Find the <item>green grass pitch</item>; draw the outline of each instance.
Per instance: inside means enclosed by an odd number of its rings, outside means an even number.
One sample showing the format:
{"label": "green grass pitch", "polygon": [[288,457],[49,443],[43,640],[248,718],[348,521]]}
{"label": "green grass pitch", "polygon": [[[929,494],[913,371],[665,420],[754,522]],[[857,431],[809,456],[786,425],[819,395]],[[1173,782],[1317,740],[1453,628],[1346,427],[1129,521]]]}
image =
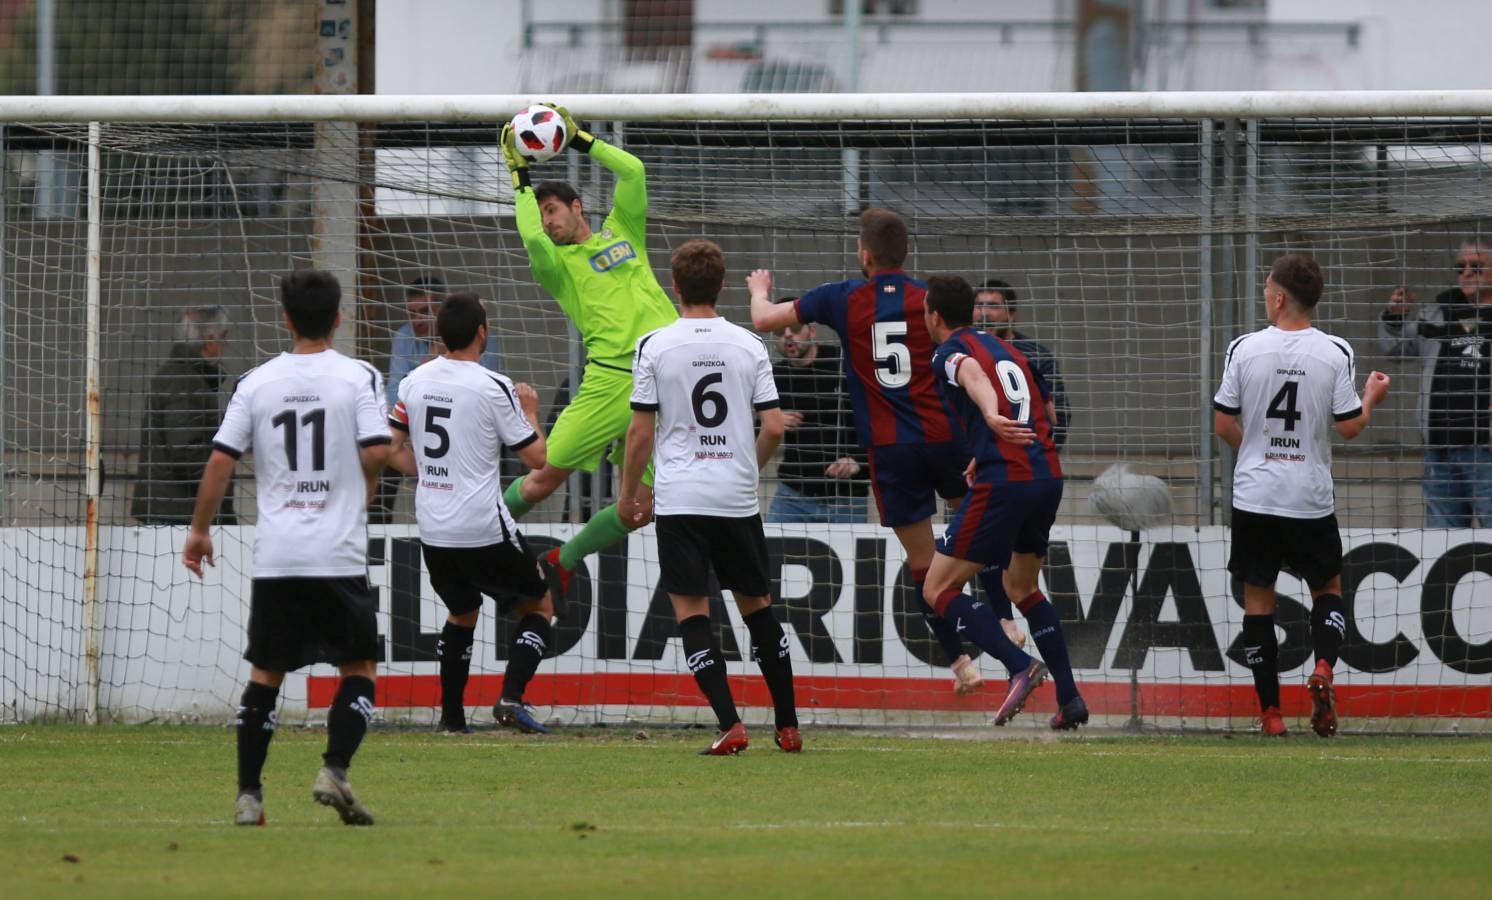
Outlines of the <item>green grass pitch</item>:
{"label": "green grass pitch", "polygon": [[370,734],[352,768],[352,782],[379,820],[373,829],[348,828],[308,797],[325,733],[285,727],[274,741],[264,780],[269,828],[233,828],[234,738],[226,728],[25,726],[0,729],[0,897],[254,897],[548,896],[1067,897],[1109,896],[1492,897],[1492,744],[1483,739],[1340,738],[1326,743],[1308,734],[1270,743],[1254,736],[953,740],[807,730],[807,752],[793,757],[776,751],[765,728],[754,729],[754,747],[738,758],[700,758],[693,753],[709,739],[701,731],[588,731],[547,738],[485,733],[464,739],[403,730]]}

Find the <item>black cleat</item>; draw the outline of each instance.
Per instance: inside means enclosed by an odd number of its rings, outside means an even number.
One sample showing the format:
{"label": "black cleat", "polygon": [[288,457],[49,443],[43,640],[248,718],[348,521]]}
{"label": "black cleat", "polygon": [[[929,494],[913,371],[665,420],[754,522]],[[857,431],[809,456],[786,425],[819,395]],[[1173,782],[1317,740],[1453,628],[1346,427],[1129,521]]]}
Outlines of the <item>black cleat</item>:
{"label": "black cleat", "polygon": [[1089,720],[1089,712],[1082,697],[1078,696],[1062,705],[1056,713],[1049,719],[1049,727],[1053,730],[1076,730],[1080,725],[1087,724]]}

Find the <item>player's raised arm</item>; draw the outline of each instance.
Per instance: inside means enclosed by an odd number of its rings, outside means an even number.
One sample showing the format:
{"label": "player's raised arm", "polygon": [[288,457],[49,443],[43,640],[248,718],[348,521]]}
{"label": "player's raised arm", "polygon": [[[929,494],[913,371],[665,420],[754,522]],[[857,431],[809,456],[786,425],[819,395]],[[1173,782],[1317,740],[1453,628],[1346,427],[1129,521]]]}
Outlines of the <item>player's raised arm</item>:
{"label": "player's raised arm", "polygon": [[1347,440],[1352,440],[1362,433],[1370,422],[1373,409],[1383,400],[1389,389],[1390,377],[1379,371],[1374,371],[1369,374],[1360,399],[1361,405],[1360,413],[1349,418],[1336,420],[1335,427],[1339,434]]}
{"label": "player's raised arm", "polygon": [[521,410],[522,416],[532,430],[532,437],[515,446],[520,460],[532,471],[540,470],[547,464],[547,446],[545,433],[538,415],[538,395],[534,388],[526,383],[519,383],[514,386],[517,400]]}
{"label": "player's raised arm", "polygon": [[514,203],[516,227],[529,255],[531,269],[542,285],[552,293],[551,281],[560,277],[560,265],[555,245],[544,230],[542,217],[532,186],[527,162],[517,150],[515,137],[510,123],[503,127],[500,137],[501,152],[514,186]]}
{"label": "player's raised arm", "polygon": [[750,304],[753,327],[760,332],[774,332],[801,323],[796,303],[774,303],[771,298],[773,280],[771,272],[765,269],[757,269],[747,276],[746,281],[750,295]]}
{"label": "player's raised arm", "polygon": [[614,189],[614,202],[610,220],[624,232],[624,236],[640,248],[645,246],[648,202],[645,166],[639,158],[620,147],[599,139],[579,125],[564,106],[546,103],[561,116],[568,136],[567,146],[591,157],[615,174],[617,179]]}

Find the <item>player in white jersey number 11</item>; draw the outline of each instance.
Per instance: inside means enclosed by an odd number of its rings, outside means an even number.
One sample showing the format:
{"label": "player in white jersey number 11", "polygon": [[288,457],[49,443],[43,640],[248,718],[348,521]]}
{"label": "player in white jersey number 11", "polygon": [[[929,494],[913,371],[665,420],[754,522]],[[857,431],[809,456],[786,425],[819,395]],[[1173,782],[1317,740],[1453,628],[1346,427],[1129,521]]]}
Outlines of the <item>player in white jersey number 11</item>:
{"label": "player in white jersey number 11", "polygon": [[1346,611],[1341,593],[1342,545],[1335,514],[1331,466],[1331,431],[1349,440],[1361,434],[1389,387],[1389,378],[1377,370],[1368,377],[1360,398],[1355,392],[1355,356],[1348,342],[1315,329],[1311,318],[1325,286],[1321,268],[1308,254],[1288,254],[1275,260],[1263,291],[1269,327],[1237,338],[1227,350],[1221,384],[1215,396],[1215,432],[1236,451],[1229,570],[1244,583],[1243,653],[1254,677],[1263,735],[1284,736],[1286,729],[1281,711],[1278,662],[1279,650],[1274,621],[1277,575],[1286,566],[1304,581],[1312,594],[1311,633],[1316,665],[1306,685],[1313,704],[1311,727],[1322,738],[1337,733],[1333,668],[1347,635]]}

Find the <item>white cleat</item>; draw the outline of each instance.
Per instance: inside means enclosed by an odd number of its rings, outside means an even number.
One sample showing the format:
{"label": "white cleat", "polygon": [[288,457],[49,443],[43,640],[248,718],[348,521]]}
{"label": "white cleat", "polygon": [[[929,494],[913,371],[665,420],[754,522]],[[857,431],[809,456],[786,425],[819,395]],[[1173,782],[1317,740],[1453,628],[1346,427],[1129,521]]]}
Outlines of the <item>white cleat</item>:
{"label": "white cleat", "polygon": [[953,662],[951,667],[954,674],[954,690],[956,695],[963,696],[971,694],[978,690],[983,684],[982,674],[969,656],[965,654],[961,656]]}
{"label": "white cleat", "polygon": [[249,793],[241,793],[236,800],[234,824],[240,826],[261,826],[265,824],[265,819],[262,801]]}
{"label": "white cleat", "polygon": [[373,825],[374,821],[371,812],[361,805],[347,780],[338,776],[326,767],[321,767],[313,787],[313,797],[317,803],[334,808],[345,825]]}
{"label": "white cleat", "polygon": [[1006,635],[1016,647],[1022,649],[1025,647],[1027,640],[1026,636],[1012,619],[1002,619],[1001,623]]}

